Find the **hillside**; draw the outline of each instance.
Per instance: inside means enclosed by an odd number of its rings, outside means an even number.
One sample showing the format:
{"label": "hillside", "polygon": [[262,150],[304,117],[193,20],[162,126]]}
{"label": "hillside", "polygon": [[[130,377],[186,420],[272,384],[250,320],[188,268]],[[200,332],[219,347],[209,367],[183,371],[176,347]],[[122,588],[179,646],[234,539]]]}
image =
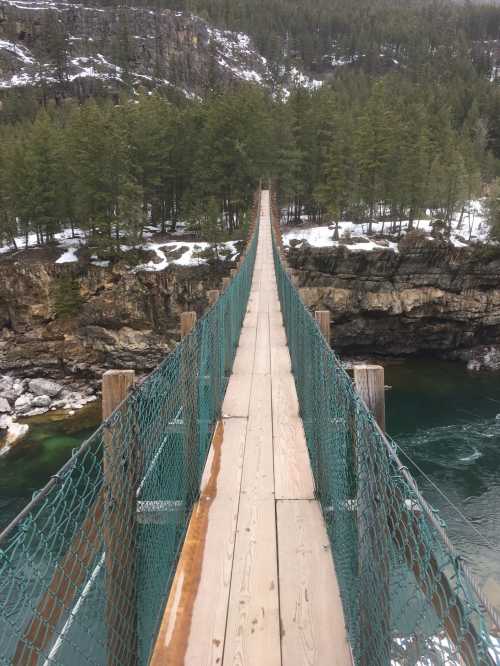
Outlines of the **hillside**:
{"label": "hillside", "polygon": [[295,0],[209,0],[139,0],[132,6],[103,1],[85,3],[44,0],[0,0],[0,91],[25,89],[35,85],[63,97],[69,95],[83,98],[126,90],[162,88],[190,96],[202,96],[219,87],[226,87],[238,82],[251,82],[285,94],[294,86],[315,87],[353,69],[377,76],[398,72],[409,78],[458,76],[469,77],[471,64],[479,76],[493,81],[500,70],[500,6],[493,4],[476,4],[429,0],[356,0],[314,0],[306,4]]}
{"label": "hillside", "polygon": [[237,81],[252,82],[274,90],[280,86],[285,89],[297,82],[307,87],[315,83],[295,70],[277,76],[246,34],[221,30],[192,14],[173,10],[124,7],[102,7],[43,0],[0,0],[0,91],[37,85],[47,87],[64,95],[70,93],[81,98],[111,91],[161,88],[178,91],[188,96],[203,95],[216,88]]}

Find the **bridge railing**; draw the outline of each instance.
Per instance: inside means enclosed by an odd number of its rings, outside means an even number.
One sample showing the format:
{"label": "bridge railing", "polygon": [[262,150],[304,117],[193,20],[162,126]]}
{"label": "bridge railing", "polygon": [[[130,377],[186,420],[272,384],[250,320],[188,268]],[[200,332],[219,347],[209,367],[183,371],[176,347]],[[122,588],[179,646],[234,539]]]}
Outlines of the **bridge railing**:
{"label": "bridge railing", "polygon": [[381,430],[356,391],[352,381],[327,343],[315,320],[303,303],[282,262],[278,211],[274,210],[274,257],[278,287],[295,380],[318,497],[321,503],[331,545],[351,644],[356,664],[367,666],[500,665],[500,629],[494,609],[488,607],[476,582],[447,539],[443,526],[422,497],[413,479],[398,458],[395,447]]}
{"label": "bridge railing", "polygon": [[54,665],[136,666],[148,663],[175,570],[175,566],[194,502],[197,498],[202,472],[229,378],[248,301],[256,253],[259,213],[241,268],[215,304],[147,380],[133,390],[110,418],[92,436],[0,536],[0,664],[17,666]]}

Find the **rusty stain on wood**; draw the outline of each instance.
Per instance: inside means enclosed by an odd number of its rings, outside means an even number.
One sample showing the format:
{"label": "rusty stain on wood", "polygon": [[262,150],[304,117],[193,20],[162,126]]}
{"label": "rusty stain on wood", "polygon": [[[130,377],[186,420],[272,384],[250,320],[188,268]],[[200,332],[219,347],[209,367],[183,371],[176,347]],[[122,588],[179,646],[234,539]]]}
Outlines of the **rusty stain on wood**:
{"label": "rusty stain on wood", "polygon": [[209,522],[209,512],[217,493],[217,485],[221,462],[221,452],[224,430],[223,421],[218,422],[212,442],[214,453],[208,482],[193,510],[184,544],[170,593],[158,638],[151,661],[149,666],[182,666],[185,661],[194,607],[201,578],[204,551]]}

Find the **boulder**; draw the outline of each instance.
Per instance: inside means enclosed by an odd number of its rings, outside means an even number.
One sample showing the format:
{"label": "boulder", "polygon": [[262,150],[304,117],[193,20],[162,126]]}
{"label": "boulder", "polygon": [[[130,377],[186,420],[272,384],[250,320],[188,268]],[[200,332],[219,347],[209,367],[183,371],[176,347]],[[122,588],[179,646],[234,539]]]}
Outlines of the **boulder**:
{"label": "boulder", "polygon": [[11,416],[4,414],[0,416],[0,436],[4,436],[3,435],[9,428],[13,420]]}
{"label": "boulder", "polygon": [[26,424],[20,424],[13,421],[9,426],[5,440],[5,446],[7,450],[20,441],[26,436],[29,430],[29,426]]}
{"label": "boulder", "polygon": [[32,402],[32,406],[36,408],[49,407],[50,407],[51,403],[51,398],[47,395],[39,395],[34,398]]}
{"label": "boulder", "polygon": [[6,415],[2,415],[0,418],[0,432],[6,432],[3,440],[0,444],[0,456],[8,452],[12,446],[24,438],[29,430],[29,426],[25,424],[20,424],[14,421],[13,417]]}
{"label": "boulder", "polygon": [[25,380],[16,379],[13,384],[12,387],[12,391],[14,392],[15,398],[16,398],[20,396],[26,391],[27,385],[27,381]]}
{"label": "boulder", "polygon": [[40,378],[30,380],[29,384],[29,388],[32,393],[37,396],[49,396],[50,398],[54,398],[58,396],[64,388],[61,385],[53,381]]}
{"label": "boulder", "polygon": [[11,407],[9,403],[5,397],[0,397],[0,414],[10,414],[12,411]]}
{"label": "boulder", "polygon": [[15,391],[12,389],[2,389],[4,390],[0,390],[0,397],[3,398],[8,401],[8,402],[13,404],[17,398],[20,394]]}
{"label": "boulder", "polygon": [[14,406],[15,412],[19,414],[24,414],[31,409],[34,396],[29,393],[25,393],[16,399]]}
{"label": "boulder", "polygon": [[42,415],[48,412],[49,411],[49,407],[38,407],[40,408],[31,409],[22,416],[30,417]]}
{"label": "boulder", "polygon": [[4,376],[0,376],[0,394],[3,394],[4,391],[7,391],[12,390],[13,385],[14,381],[13,378],[5,375]]}

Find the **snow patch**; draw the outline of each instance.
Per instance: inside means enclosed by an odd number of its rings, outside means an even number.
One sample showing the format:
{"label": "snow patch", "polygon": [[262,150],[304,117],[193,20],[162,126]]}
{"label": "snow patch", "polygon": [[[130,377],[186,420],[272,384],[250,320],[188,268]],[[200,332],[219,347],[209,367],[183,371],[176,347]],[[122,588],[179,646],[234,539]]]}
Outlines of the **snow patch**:
{"label": "snow patch", "polygon": [[22,47],[12,42],[0,39],[0,51],[3,50],[13,54],[14,56],[26,64],[33,64],[35,61],[30,52],[26,47]]}
{"label": "snow patch", "polygon": [[[283,242],[285,246],[290,246],[291,240],[306,241],[313,247],[336,247],[342,244],[352,251],[369,251],[387,248],[397,252],[397,243],[386,240],[382,243],[366,238],[370,231],[369,223],[358,224],[347,221],[339,222],[339,241],[334,240],[334,226],[319,226],[306,228],[296,227],[289,228],[285,226],[283,230]],[[459,213],[455,214],[451,222],[451,230],[450,241],[453,246],[459,248],[468,247],[469,241],[476,242],[488,242],[489,236],[489,227],[485,218],[484,205],[484,200],[472,200],[465,206],[463,214]],[[392,223],[388,221],[376,221],[371,224],[371,233],[380,236],[388,235]],[[424,233],[431,239],[432,221],[430,218],[413,221],[413,229]],[[402,234],[407,233],[410,229],[408,220],[402,222]],[[344,241],[350,236],[352,240],[348,245]],[[361,237],[363,242],[355,242],[356,237]],[[307,216],[302,216],[303,221],[307,221]]]}
{"label": "snow patch", "polygon": [[63,253],[56,261],[55,263],[58,264],[73,263],[78,261],[78,258],[76,254],[78,248],[74,247],[71,247]]}
{"label": "snow patch", "polygon": [[[191,242],[178,242],[156,243],[150,242],[141,246],[141,249],[155,253],[159,261],[157,262],[151,261],[146,264],[139,265],[132,270],[135,272],[159,272],[165,270],[168,266],[175,265],[187,267],[190,266],[200,266],[208,263],[207,259],[199,256],[212,247],[210,243],[204,242]],[[236,246],[237,241],[230,241],[218,245],[222,255],[229,251],[228,255],[233,260],[239,255]],[[181,257],[174,258],[170,255],[181,252]]]}

